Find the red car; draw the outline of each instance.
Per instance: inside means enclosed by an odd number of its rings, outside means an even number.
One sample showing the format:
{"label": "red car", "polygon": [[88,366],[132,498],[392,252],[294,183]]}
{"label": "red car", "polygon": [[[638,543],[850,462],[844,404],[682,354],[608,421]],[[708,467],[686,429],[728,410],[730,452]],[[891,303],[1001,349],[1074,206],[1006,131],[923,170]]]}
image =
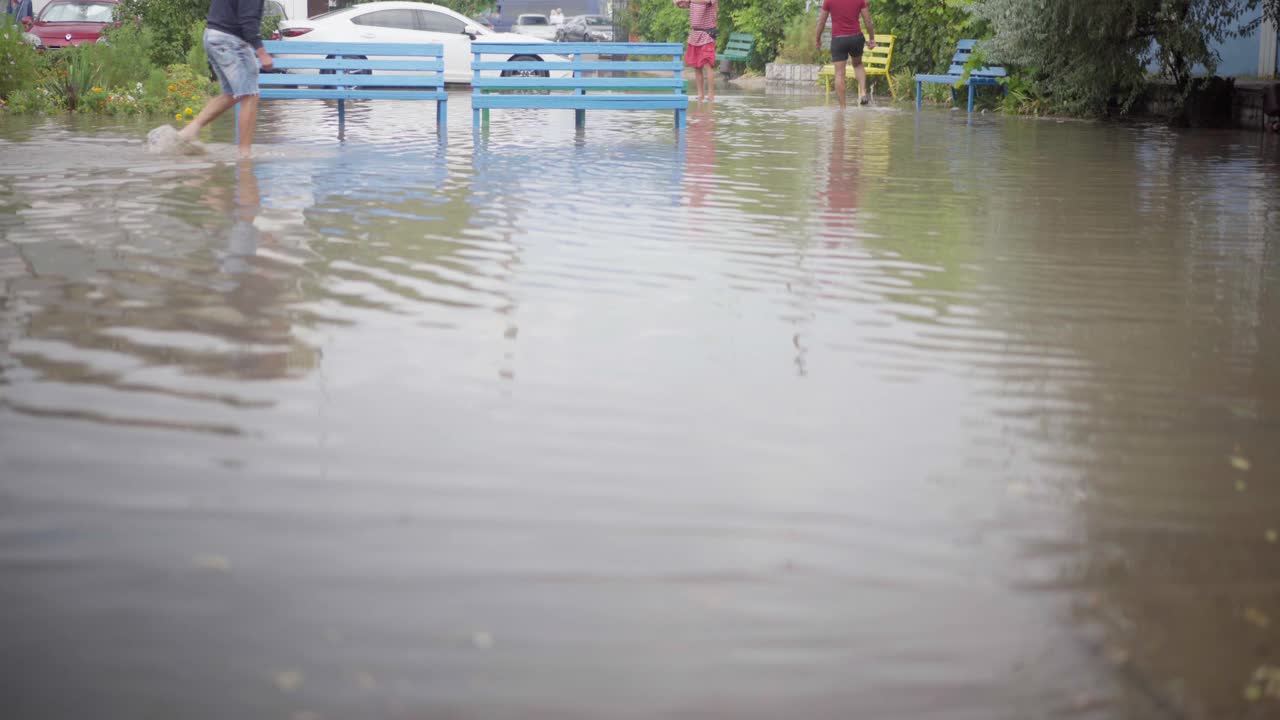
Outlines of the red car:
{"label": "red car", "polygon": [[52,49],[98,41],[106,27],[114,21],[113,12],[117,0],[52,0],[38,15],[26,31],[37,39],[41,48]]}

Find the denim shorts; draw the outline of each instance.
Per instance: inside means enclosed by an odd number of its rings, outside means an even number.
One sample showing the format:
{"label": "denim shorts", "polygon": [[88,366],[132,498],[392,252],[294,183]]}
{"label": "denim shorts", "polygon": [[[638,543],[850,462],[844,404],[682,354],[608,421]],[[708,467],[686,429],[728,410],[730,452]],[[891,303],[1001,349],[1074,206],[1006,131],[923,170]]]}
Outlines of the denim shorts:
{"label": "denim shorts", "polygon": [[206,28],[204,35],[204,46],[211,65],[219,81],[223,94],[239,97],[259,94],[258,81],[258,63],[254,49],[249,43],[238,37],[212,28]]}

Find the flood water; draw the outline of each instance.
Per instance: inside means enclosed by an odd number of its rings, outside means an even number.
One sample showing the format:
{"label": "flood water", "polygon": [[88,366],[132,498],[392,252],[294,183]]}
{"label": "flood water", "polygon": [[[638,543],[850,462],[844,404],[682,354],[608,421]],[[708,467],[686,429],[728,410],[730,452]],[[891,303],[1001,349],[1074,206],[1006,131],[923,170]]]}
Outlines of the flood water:
{"label": "flood water", "polygon": [[984,720],[1051,718],[1280,718],[1280,146],[1261,135],[882,109],[836,111],[819,97],[723,96],[677,136],[669,114],[590,112],[582,132],[567,111],[494,112],[489,134],[473,139],[466,95],[454,96],[447,144],[436,142],[432,106],[387,101],[349,109],[346,142],[336,142],[336,111],[320,102],[267,103],[255,162],[234,163],[226,124],[206,159],[147,155],[144,124],[0,117],[0,678],[5,719],[838,718]]}

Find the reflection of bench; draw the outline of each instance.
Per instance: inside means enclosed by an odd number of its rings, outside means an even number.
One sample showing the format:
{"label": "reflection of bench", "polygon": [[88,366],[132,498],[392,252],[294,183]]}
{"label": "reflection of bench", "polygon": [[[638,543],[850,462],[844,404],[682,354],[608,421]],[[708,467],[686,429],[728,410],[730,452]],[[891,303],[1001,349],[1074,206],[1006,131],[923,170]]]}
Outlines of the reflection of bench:
{"label": "reflection of bench", "polygon": [[947,74],[941,75],[919,74],[915,76],[916,84],[916,105],[918,110],[922,105],[922,84],[927,83],[951,85],[953,102],[955,98],[955,88],[961,85],[968,85],[968,112],[972,112],[974,108],[976,88],[980,86],[995,86],[1002,85],[1001,80],[1007,73],[1003,67],[985,67],[972,70],[965,78],[965,66],[969,59],[976,44],[975,40],[969,39],[959,41],[956,51]]}
{"label": "reflection of bench", "polygon": [[724,49],[719,56],[722,61],[747,63],[754,47],[754,35],[749,33],[731,33]]}
{"label": "reflection of bench", "polygon": [[[545,43],[473,42],[472,47],[473,126],[487,125],[490,108],[574,109],[577,127],[585,125],[585,110],[674,110],[677,129],[685,126],[688,101],[682,76],[683,45],[678,43]],[[508,56],[544,54],[551,51],[570,60],[552,56],[547,61],[509,60]],[[633,61],[606,59],[610,56],[626,58],[631,55],[656,56],[662,59]],[[611,73],[606,77],[586,77],[583,73]],[[503,56],[503,60],[483,60],[483,55]],[[570,71],[573,77],[549,77],[563,74]],[[498,94],[502,91],[523,91],[516,94]],[[529,94],[528,91],[551,91],[543,94]],[[584,55],[599,56],[588,60]]]}
{"label": "reflection of bench", "polygon": [[[884,76],[889,87],[892,96],[896,99],[896,91],[890,78],[890,68],[895,40],[895,35],[877,35],[876,40],[876,49],[864,50],[863,61],[868,78],[878,75]],[[824,87],[827,92],[831,92],[834,82],[834,64],[827,64],[819,71],[819,81]],[[847,67],[847,80],[854,77],[852,67]]]}
{"label": "reflection of bench", "polygon": [[437,44],[350,43],[294,41],[264,41],[266,50],[273,55],[275,68],[302,72],[259,74],[260,97],[264,99],[320,99],[337,100],[340,138],[344,131],[346,100],[436,100],[437,132],[445,133],[448,96],[444,88],[443,45]]}

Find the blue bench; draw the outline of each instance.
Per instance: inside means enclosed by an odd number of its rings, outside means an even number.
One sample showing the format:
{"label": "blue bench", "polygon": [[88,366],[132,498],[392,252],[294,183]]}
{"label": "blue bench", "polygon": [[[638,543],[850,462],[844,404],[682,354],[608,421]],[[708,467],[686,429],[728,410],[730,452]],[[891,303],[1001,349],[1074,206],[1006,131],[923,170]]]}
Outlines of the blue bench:
{"label": "blue bench", "polygon": [[956,86],[968,85],[968,112],[972,113],[974,109],[976,88],[982,86],[994,86],[1003,85],[1001,81],[1007,74],[1003,67],[985,67],[973,70],[965,78],[965,67],[976,45],[976,40],[968,39],[959,41],[956,51],[947,74],[919,74],[915,75],[916,85],[916,108],[920,109],[922,102],[922,87],[924,83],[946,84],[952,87],[952,96],[954,101]]}
{"label": "blue bench", "polygon": [[264,41],[264,47],[272,56],[277,70],[303,70],[316,72],[262,73],[259,77],[261,99],[321,99],[338,101],[339,137],[343,137],[345,121],[345,100],[436,100],[437,132],[445,134],[448,96],[445,90],[443,47],[439,44],[351,43],[294,41]]}
{"label": "blue bench", "polygon": [[[683,45],[678,43],[557,43],[550,46],[544,43],[473,42],[472,47],[473,126],[477,128],[488,123],[490,108],[574,109],[576,127],[584,127],[586,110],[674,110],[676,128],[685,128],[688,100],[682,76]],[[556,54],[543,61],[508,59],[512,56],[543,54],[553,50]],[[633,55],[656,56],[662,59],[633,61],[609,58]],[[483,58],[487,56],[504,56],[501,60]],[[503,91],[520,91],[516,94],[499,94]]]}

